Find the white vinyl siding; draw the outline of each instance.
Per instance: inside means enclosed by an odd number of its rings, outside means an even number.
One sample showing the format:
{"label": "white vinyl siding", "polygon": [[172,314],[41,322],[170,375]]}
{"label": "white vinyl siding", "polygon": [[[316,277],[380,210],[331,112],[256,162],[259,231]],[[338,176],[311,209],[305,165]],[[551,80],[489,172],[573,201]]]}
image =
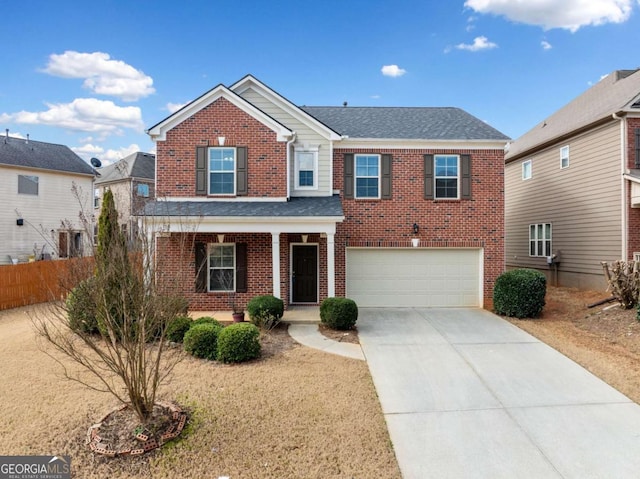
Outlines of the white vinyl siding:
{"label": "white vinyl siding", "polygon": [[505,168],[505,187],[506,267],[528,267],[548,269],[545,258],[529,256],[529,224],[553,223],[553,251],[561,251],[560,272],[602,276],[601,261],[613,261],[622,257],[621,221],[620,134],[619,122],[613,122],[571,139],[572,166],[559,175],[558,158],[560,145],[556,144],[535,154],[536,168],[535,174],[529,181],[522,181],[522,160],[508,163]]}
{"label": "white vinyl siding", "polygon": [[269,101],[250,87],[241,94],[242,97],[276,120],[285,125],[296,133],[295,147],[305,148],[305,145],[313,145],[318,147],[317,162],[317,189],[296,189],[296,180],[294,154],[293,147],[291,152],[290,179],[291,196],[330,196],[334,193],[331,188],[332,180],[330,176],[332,159],[331,154],[330,142],[305,124]]}
{"label": "white vinyl siding", "polygon": [[361,307],[478,307],[482,305],[481,281],[482,275],[482,249],[445,248],[346,248],[346,296],[352,299]]}

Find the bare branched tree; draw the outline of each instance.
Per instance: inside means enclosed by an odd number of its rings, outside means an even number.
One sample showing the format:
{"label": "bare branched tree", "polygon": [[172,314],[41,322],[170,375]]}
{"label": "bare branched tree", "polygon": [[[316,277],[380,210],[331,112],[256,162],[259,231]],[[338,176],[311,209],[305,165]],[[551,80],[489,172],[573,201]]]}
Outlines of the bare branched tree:
{"label": "bare branched tree", "polygon": [[[117,221],[118,216],[111,193],[106,191],[99,221],[97,247],[92,247],[93,258],[70,258],[66,274],[60,276],[63,287],[69,294],[65,300],[52,302],[46,312],[33,318],[36,330],[49,346],[45,351],[62,366],[66,377],[92,389],[109,393],[132,408],[143,424],[150,418],[160,385],[164,382],[182,356],[181,351],[167,348],[165,337],[168,325],[177,315],[186,313],[187,303],[176,284],[185,279],[174,276],[162,269],[162,258],[155,258],[155,238],[148,232],[143,217],[137,241],[126,241]],[[93,236],[93,216],[81,211],[80,218],[88,238]],[[193,246],[185,243],[192,240],[193,235],[183,234],[177,237],[183,254],[191,254]]]}

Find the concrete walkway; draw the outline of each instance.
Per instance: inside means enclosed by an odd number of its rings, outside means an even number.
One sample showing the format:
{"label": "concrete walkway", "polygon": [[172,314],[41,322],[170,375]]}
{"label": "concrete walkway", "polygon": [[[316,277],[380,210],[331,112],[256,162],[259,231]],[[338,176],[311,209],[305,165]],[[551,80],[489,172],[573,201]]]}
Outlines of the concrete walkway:
{"label": "concrete walkway", "polygon": [[362,309],[358,321],[359,338],[375,384],[404,479],[447,478],[545,478],[640,478],[640,406],[561,354],[513,325],[486,311],[470,309]]}
{"label": "concrete walkway", "polygon": [[364,355],[359,344],[340,342],[325,337],[318,329],[318,324],[302,324],[297,323],[289,325],[288,331],[290,336],[296,341],[305,346],[312,348],[321,350],[329,353],[348,357],[353,359],[364,360]]}

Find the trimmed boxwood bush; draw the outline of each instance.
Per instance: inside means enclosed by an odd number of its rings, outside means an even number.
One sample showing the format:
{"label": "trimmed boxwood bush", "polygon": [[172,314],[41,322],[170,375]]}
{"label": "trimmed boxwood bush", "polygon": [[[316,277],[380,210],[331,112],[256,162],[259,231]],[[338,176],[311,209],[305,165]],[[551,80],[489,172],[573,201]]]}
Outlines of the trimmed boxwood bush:
{"label": "trimmed boxwood bush", "polygon": [[167,328],[166,333],[166,338],[168,341],[180,343],[183,342],[184,336],[191,327],[193,322],[189,317],[185,316],[177,316],[170,322]]}
{"label": "trimmed boxwood bush", "polygon": [[259,340],[260,335],[259,330],[255,325],[248,323],[235,323],[224,328],[220,333],[218,337],[218,350],[217,359],[222,362],[227,363],[234,363],[246,361],[260,357],[261,347]]}
{"label": "trimmed boxwood bush", "polygon": [[96,316],[96,312],[95,301],[93,295],[95,284],[95,280],[93,277],[80,282],[67,296],[66,303],[70,328],[74,331],[79,333],[94,334],[99,332]]}
{"label": "trimmed boxwood bush", "polygon": [[358,315],[358,309],[356,303],[352,300],[348,298],[336,297],[327,298],[321,303],[320,310],[320,317],[322,322],[332,329],[337,330],[347,330],[352,329],[356,322]]}
{"label": "trimmed boxwood bush", "polygon": [[546,286],[546,278],[544,274],[536,270],[528,269],[516,269],[504,273],[497,278],[494,288],[493,299],[494,309],[497,314],[521,319],[524,318],[535,318],[540,314],[545,304]]}
{"label": "trimmed boxwood bush", "polygon": [[252,298],[247,305],[247,310],[249,314],[250,320],[253,324],[260,328],[270,329],[278,324],[284,313],[284,303],[282,300],[271,295],[264,295]]}
{"label": "trimmed boxwood bush", "polygon": [[192,321],[191,326],[192,327],[196,325],[205,324],[213,324],[218,326],[223,327],[223,326],[219,321],[212,317],[206,316],[204,316]]}
{"label": "trimmed boxwood bush", "polygon": [[193,326],[185,333],[183,343],[185,351],[198,358],[202,358],[206,359],[215,360],[217,353],[217,343],[220,332],[223,330],[222,326],[211,323],[202,323]]}

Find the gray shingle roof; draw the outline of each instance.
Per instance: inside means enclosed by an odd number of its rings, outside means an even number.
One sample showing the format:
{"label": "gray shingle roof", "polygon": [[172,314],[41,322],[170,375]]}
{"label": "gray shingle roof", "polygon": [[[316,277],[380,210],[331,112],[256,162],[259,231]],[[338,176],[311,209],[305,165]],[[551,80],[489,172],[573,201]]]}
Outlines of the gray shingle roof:
{"label": "gray shingle roof", "polygon": [[[613,72],[537,125],[510,144],[506,157],[507,161],[521,155],[525,155],[538,146],[551,142],[586,126],[606,118],[611,118],[612,114],[622,111],[632,102],[639,99],[640,93],[640,70],[621,70]],[[638,108],[631,104],[630,108]]]}
{"label": "gray shingle roof", "polygon": [[136,152],[110,165],[97,169],[100,177],[96,179],[96,185],[121,180],[127,178],[142,178],[151,180],[155,180],[155,155],[143,152]]}
{"label": "gray shingle roof", "polygon": [[508,140],[508,137],[486,123],[459,108],[447,107],[328,107],[303,106],[300,108],[340,134],[353,138],[408,139],[435,140]]}
{"label": "gray shingle roof", "polygon": [[62,145],[5,136],[0,138],[0,164],[22,167],[42,169],[67,172],[90,175],[94,175],[94,169],[66,146]]}
{"label": "gray shingle roof", "polygon": [[335,195],[330,197],[292,197],[290,201],[256,202],[238,200],[234,201],[217,201],[213,200],[199,201],[158,201],[147,203],[142,215],[153,216],[188,216],[219,217],[319,217],[342,217],[344,214],[339,196]]}

